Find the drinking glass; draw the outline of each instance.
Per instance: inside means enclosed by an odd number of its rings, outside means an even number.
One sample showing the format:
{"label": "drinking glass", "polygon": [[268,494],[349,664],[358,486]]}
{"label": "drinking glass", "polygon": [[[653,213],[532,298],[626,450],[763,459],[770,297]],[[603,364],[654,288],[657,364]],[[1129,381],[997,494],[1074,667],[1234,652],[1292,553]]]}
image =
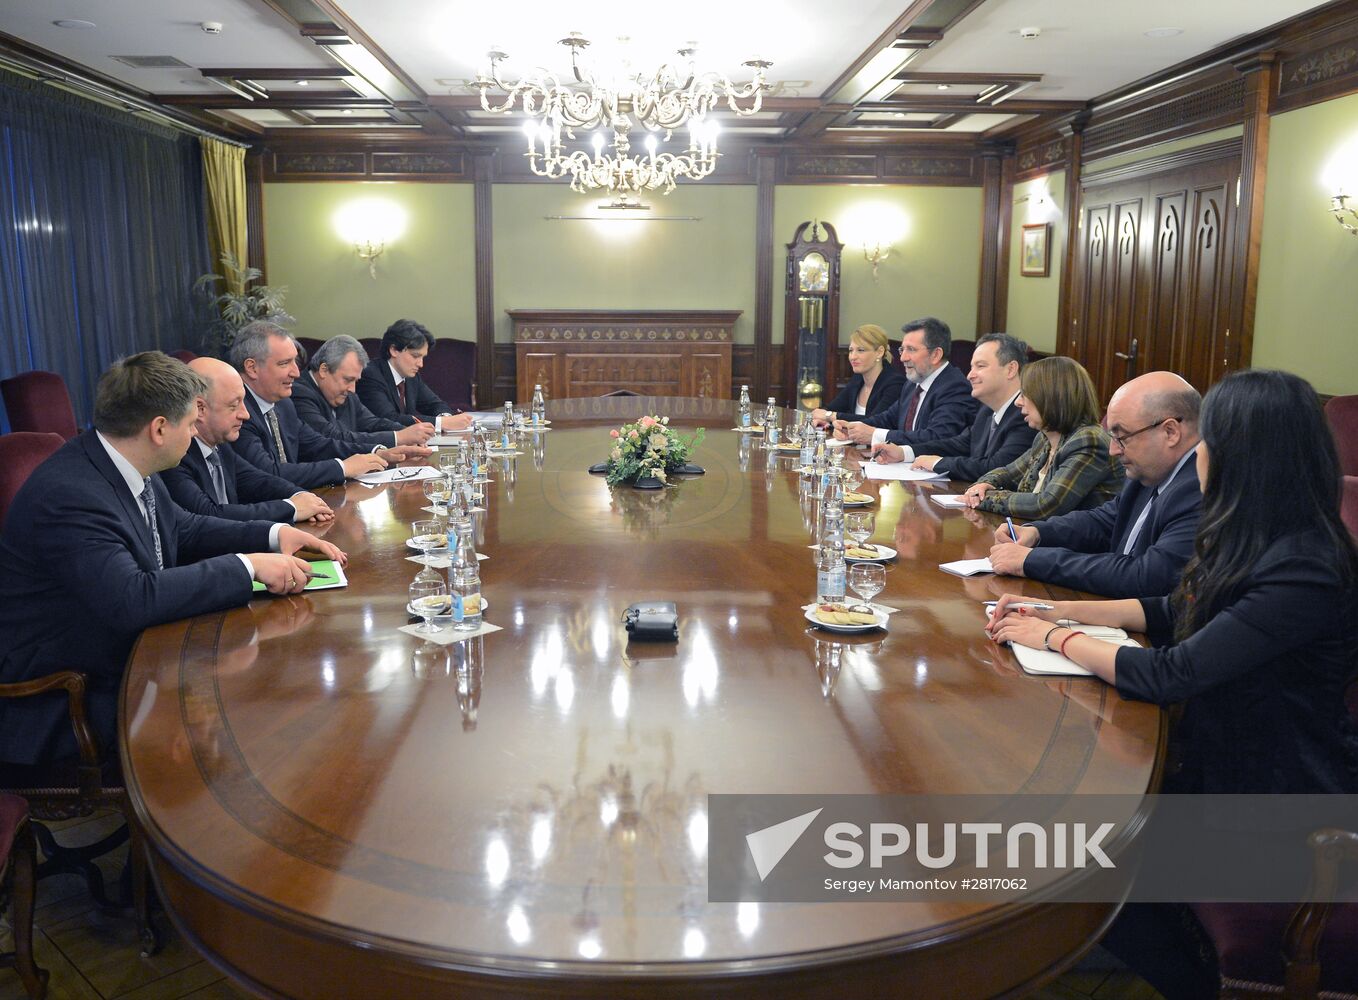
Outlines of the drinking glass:
{"label": "drinking glass", "polygon": [[462,449],[444,446],[439,449],[437,457],[437,466],[439,471],[447,475],[451,469],[455,467],[459,461],[459,453]]}
{"label": "drinking glass", "polygon": [[437,613],[448,605],[448,590],[446,582],[437,576],[433,579],[422,579],[420,574],[412,582],[409,589],[410,602],[413,609],[423,620],[422,624],[415,627],[415,632],[434,633],[443,631],[442,626],[435,625],[432,620]]}
{"label": "drinking glass", "polygon": [[865,603],[870,605],[874,597],[883,590],[885,583],[885,567],[878,563],[855,563],[850,570],[848,580],[849,586]]}
{"label": "drinking glass", "polygon": [[449,494],[449,482],[444,476],[437,476],[425,480],[423,484],[423,491],[432,506],[446,517]]}
{"label": "drinking glass", "polygon": [[845,513],[845,532],[857,545],[862,546],[867,539],[873,534],[875,523],[874,514],[868,510]]}
{"label": "drinking glass", "polygon": [[434,519],[412,521],[411,543],[422,553],[419,559],[424,568],[416,579],[433,580],[441,580],[439,574],[434,571],[430,565],[429,552],[434,549],[447,548],[447,529],[443,522]]}

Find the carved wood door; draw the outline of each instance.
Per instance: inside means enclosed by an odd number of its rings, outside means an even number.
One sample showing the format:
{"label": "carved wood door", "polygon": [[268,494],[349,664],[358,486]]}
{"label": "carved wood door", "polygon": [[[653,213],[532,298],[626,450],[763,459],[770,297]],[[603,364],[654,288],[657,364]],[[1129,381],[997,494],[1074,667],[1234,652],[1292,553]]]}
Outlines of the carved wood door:
{"label": "carved wood door", "polygon": [[1202,391],[1222,375],[1246,362],[1232,350],[1228,320],[1232,238],[1239,159],[1233,156],[1086,187],[1082,192],[1082,214],[1076,253],[1070,330],[1064,344],[1089,370],[1105,401],[1122,382],[1153,369],[1177,371]]}

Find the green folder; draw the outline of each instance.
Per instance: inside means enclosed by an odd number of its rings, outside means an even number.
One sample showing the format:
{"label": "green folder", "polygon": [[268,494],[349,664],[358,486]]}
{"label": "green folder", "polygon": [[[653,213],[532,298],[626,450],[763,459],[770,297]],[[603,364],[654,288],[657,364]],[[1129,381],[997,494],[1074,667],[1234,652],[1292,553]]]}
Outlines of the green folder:
{"label": "green folder", "polygon": [[[304,588],[305,591],[311,591],[347,587],[347,579],[341,566],[333,560],[320,560],[309,563],[313,578],[309,580]],[[266,588],[263,583],[254,580],[252,589],[256,592],[265,592]]]}

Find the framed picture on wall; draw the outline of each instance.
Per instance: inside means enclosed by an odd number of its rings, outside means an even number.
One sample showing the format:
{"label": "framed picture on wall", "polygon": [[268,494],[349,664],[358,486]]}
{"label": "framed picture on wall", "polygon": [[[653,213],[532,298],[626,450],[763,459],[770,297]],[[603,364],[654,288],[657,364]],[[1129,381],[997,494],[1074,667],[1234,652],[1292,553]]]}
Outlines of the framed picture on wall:
{"label": "framed picture on wall", "polygon": [[1020,269],[1021,276],[1050,276],[1050,245],[1051,223],[1040,223],[1022,225]]}

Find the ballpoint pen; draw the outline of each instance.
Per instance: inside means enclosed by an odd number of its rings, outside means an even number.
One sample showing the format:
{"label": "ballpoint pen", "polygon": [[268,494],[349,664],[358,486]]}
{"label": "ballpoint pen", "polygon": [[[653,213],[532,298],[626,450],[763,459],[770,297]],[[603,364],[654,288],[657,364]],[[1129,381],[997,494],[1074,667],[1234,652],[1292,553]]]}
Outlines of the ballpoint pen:
{"label": "ballpoint pen", "polygon": [[1011,538],[1015,542],[1017,542],[1017,535],[1012,521],[1012,517],[1006,516],[1006,522]]}
{"label": "ballpoint pen", "polygon": [[[1046,603],[1034,602],[1011,602],[1008,606],[1012,608],[1025,608],[1033,610],[1054,610],[1054,605]],[[996,601],[987,601],[982,603],[987,607],[994,608],[999,603]]]}

